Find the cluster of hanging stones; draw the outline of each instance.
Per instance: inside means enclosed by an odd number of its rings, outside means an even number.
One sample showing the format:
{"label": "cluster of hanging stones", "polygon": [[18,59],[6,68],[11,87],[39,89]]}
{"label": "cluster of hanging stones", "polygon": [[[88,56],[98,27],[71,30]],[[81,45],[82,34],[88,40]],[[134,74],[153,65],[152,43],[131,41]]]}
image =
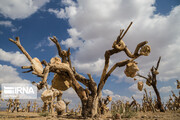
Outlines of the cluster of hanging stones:
{"label": "cluster of hanging stones", "polygon": [[[131,62],[130,62],[126,65],[126,69],[124,71],[125,75],[128,77],[134,78],[135,81],[137,79],[133,77],[137,76],[136,75],[136,74],[139,70],[138,65],[137,67],[137,62],[133,61]],[[140,54],[146,56],[148,56],[151,51],[151,47],[148,45],[146,45],[142,47],[140,51]],[[143,82],[142,81],[138,81],[137,86],[138,90],[142,91],[143,87]],[[146,83],[149,87],[150,86],[149,82],[146,81]]]}

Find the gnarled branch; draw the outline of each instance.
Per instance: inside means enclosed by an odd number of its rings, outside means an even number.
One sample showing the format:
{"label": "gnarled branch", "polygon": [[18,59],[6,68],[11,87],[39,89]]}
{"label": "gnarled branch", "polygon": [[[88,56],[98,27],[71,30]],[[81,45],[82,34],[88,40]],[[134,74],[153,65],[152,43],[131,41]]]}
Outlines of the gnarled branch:
{"label": "gnarled branch", "polygon": [[125,47],[124,51],[128,57],[132,58],[136,58],[142,55],[138,53],[140,48],[149,42],[146,41],[144,41],[140,43],[136,46],[136,48],[133,55],[127,47]]}
{"label": "gnarled branch", "polygon": [[117,63],[111,68],[107,74],[106,73],[103,80],[102,78],[102,82],[101,80],[98,86],[97,93],[99,95],[101,91],[103,88],[103,87],[105,84],[108,78],[111,74],[116,68],[117,67],[122,67],[129,63],[131,60],[127,60],[129,59],[122,61]]}

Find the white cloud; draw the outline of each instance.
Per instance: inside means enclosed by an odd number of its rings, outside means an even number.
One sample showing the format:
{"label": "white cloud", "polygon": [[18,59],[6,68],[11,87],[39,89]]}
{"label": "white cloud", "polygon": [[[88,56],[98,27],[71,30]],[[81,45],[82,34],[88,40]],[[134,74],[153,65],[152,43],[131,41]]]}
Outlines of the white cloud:
{"label": "white cloud", "polygon": [[74,48],[74,49],[79,47],[84,44],[83,43],[83,42],[84,41],[80,40],[79,35],[80,37],[80,33],[74,28],[69,29],[67,30],[71,38],[69,38],[64,41],[62,39],[61,44],[66,46],[67,48],[71,47],[69,48]]}
{"label": "white cloud", "polygon": [[128,101],[132,101],[132,99],[126,96],[121,96],[117,94],[114,94],[113,91],[109,90],[110,89],[107,89],[103,90],[103,96],[102,97],[104,98],[108,95],[113,98],[111,99],[114,101],[119,100]]}
{"label": "white cloud", "polygon": [[22,54],[18,51],[14,53],[15,52],[7,52],[0,48],[0,60],[4,61],[9,62],[14,65],[17,66],[22,66],[29,65],[30,64],[24,54]]}
{"label": "white cloud", "polygon": [[12,27],[13,25],[11,21],[0,21],[0,25],[3,26],[8,27]]}
{"label": "white cloud", "polygon": [[169,93],[172,89],[172,87],[170,86],[164,86],[166,87],[162,87],[158,90],[162,93]]}
{"label": "white cloud", "polygon": [[61,9],[63,8],[59,9],[61,10],[49,8],[48,11],[49,12],[55,14],[57,18],[61,18],[65,19],[69,17],[69,16],[73,17],[76,13],[76,7],[72,6],[68,7],[65,7],[65,9]]}
{"label": "white cloud", "polygon": [[69,16],[73,17],[76,13],[76,6],[75,8],[76,3],[74,1],[70,0],[62,0],[61,3],[66,6],[63,10],[62,7],[60,10],[56,9],[49,8],[48,11],[49,12],[56,15],[57,18],[67,19]]}
{"label": "white cloud", "polygon": [[[77,36],[83,40],[84,40],[82,44],[73,56],[77,63],[85,64],[90,66],[94,61],[94,65],[100,59],[104,59],[104,54],[105,50],[110,49],[114,40],[115,40],[119,33],[119,29],[125,29],[132,20],[134,23],[126,35],[124,40],[130,50],[133,51],[138,43],[142,41],[147,40],[152,49],[150,56],[146,57],[139,58],[137,61],[140,63],[138,65],[141,71],[142,69],[146,75],[153,64],[155,66],[159,56],[162,56],[162,60],[159,68],[160,72],[159,79],[163,81],[168,80],[171,78],[179,78],[180,76],[178,73],[180,70],[179,58],[180,51],[178,46],[180,45],[180,20],[180,6],[176,6],[167,16],[157,14],[153,14],[156,9],[154,5],[155,0],[128,0],[124,1],[120,0],[106,0],[100,1],[94,0],[88,1],[78,0],[76,5],[72,5],[66,6],[64,10],[62,8],[59,12],[55,13],[58,18],[68,18],[68,20],[73,29],[76,29],[80,34]],[[124,54],[117,54],[111,58],[112,62],[123,60],[127,58]],[[66,17],[58,17],[58,13],[62,10]],[[74,38],[68,41],[73,43]],[[86,69],[91,69],[87,67],[84,71],[90,71]],[[123,71],[118,74],[124,74]],[[66,40],[66,46],[68,42]],[[102,71],[98,71],[99,73]],[[117,76],[119,75],[113,74]]]}
{"label": "white cloud", "polygon": [[[45,38],[38,43],[35,47],[35,49],[36,49],[46,46],[54,46],[55,44],[51,41],[49,36]],[[43,49],[42,51],[44,51]]]}
{"label": "white cloud", "polygon": [[22,19],[26,18],[30,16],[34,13],[40,8],[48,2],[51,0],[0,0],[0,12],[3,16],[13,19]]}
{"label": "white cloud", "polygon": [[[22,26],[17,27],[13,25],[11,21],[0,21],[0,26],[2,26],[7,27],[11,29],[11,32],[15,32],[19,31],[22,27]],[[0,31],[1,33],[0,34],[2,34],[4,33]]]}
{"label": "white cloud", "polygon": [[76,4],[73,0],[62,0],[61,2],[63,3],[61,4],[73,6]]}
{"label": "white cloud", "polygon": [[11,67],[13,66],[1,65],[0,63],[0,84],[5,83],[30,83],[30,81],[20,78],[18,72],[17,73],[16,68]]}
{"label": "white cloud", "polygon": [[88,73],[95,74],[93,75],[98,75],[99,76],[100,75],[104,65],[104,60],[102,59],[98,59],[98,60],[94,62],[84,63],[80,63],[80,61],[75,60],[71,61],[73,62],[73,66],[75,66],[79,72],[87,74]]}
{"label": "white cloud", "polygon": [[81,34],[74,28],[69,29],[67,30],[69,34],[72,38],[76,38]]}
{"label": "white cloud", "polygon": [[102,91],[104,92],[103,93],[107,95],[111,95],[110,96],[114,94],[113,92],[107,89],[106,89]]}
{"label": "white cloud", "polygon": [[69,38],[64,41],[62,39],[61,44],[66,46],[68,49],[68,47],[76,49],[74,48],[76,48],[82,45],[83,42],[81,40]]}
{"label": "white cloud", "polygon": [[13,32],[16,32],[20,30],[22,27],[23,26],[18,26],[20,27],[15,27],[11,28],[12,33]]}
{"label": "white cloud", "polygon": [[57,18],[67,18],[67,14],[65,13],[64,9],[60,9],[60,12],[59,10],[50,8],[49,10],[48,8],[48,12],[53,13],[55,14]]}
{"label": "white cloud", "polygon": [[169,96],[165,96],[164,98],[163,96],[163,101],[167,102],[168,101],[170,97]]}

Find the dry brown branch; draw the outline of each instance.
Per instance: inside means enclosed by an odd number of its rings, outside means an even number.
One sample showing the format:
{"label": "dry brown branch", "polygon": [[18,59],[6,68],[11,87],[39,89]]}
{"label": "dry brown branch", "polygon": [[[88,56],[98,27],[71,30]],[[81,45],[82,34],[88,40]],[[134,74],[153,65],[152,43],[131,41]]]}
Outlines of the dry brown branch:
{"label": "dry brown branch", "polygon": [[57,38],[54,36],[52,36],[54,37],[49,39],[54,42],[57,48],[59,56],[62,58],[61,49],[61,47],[59,43],[58,42]]}
{"label": "dry brown branch", "polygon": [[140,55],[138,53],[140,48],[146,44],[148,43],[148,41],[144,41],[140,43],[139,43],[136,48],[134,52],[134,55],[136,56]]}
{"label": "dry brown branch", "polygon": [[20,41],[19,37],[16,37],[16,40],[14,40],[10,38],[8,39],[19,47],[18,48],[23,52],[23,53],[31,63],[32,65],[32,58],[28,53],[22,46],[20,42]]}
{"label": "dry brown branch", "polygon": [[160,64],[161,56],[160,56],[155,69],[158,70],[159,64]]}
{"label": "dry brown branch", "polygon": [[[99,95],[101,91],[103,88],[103,87],[105,84],[108,78],[111,74],[116,68],[117,67],[123,67],[124,66],[129,62],[131,61],[127,59],[128,60],[125,60],[115,64],[109,71],[108,73],[105,71],[106,72],[103,79],[101,80],[98,86],[97,93]],[[107,69],[106,68],[106,70],[107,70]],[[107,74],[106,75],[106,73],[107,73]]]}
{"label": "dry brown branch", "polygon": [[50,40],[52,40],[55,44],[57,48],[59,56],[62,58],[62,62],[65,63],[67,63],[67,61],[72,69],[72,67],[70,57],[70,49],[69,47],[68,51],[62,50],[60,45],[56,37],[54,35],[52,39],[51,37]]}
{"label": "dry brown branch", "polygon": [[44,85],[47,81],[48,76],[50,67],[48,64],[44,69],[43,74],[44,75],[43,78],[42,82]]}
{"label": "dry brown branch", "polygon": [[95,83],[94,79],[92,78],[91,74],[87,74],[91,83]]}
{"label": "dry brown branch", "polygon": [[27,71],[23,71],[22,73],[28,73],[33,71],[33,69],[31,69]]}
{"label": "dry brown branch", "polygon": [[140,48],[149,42],[146,41],[144,41],[140,43],[136,46],[136,48],[133,55],[127,47],[125,47],[124,51],[128,57],[132,58],[136,58],[142,55],[138,53]]}
{"label": "dry brown branch", "polygon": [[124,33],[121,37],[120,39],[121,41],[131,26],[133,22],[131,22],[128,27]]}
{"label": "dry brown branch", "polygon": [[89,81],[90,80],[86,78],[80,74],[76,72],[74,75],[75,75],[76,80],[77,80],[82,83],[87,87],[88,87]]}
{"label": "dry brown branch", "polygon": [[121,37],[124,30],[123,28],[121,31],[120,29],[120,34],[117,38],[116,44],[117,44],[122,40]]}
{"label": "dry brown branch", "polygon": [[70,57],[71,53],[70,52],[70,47],[67,52],[69,65],[70,65],[70,68],[72,68],[71,60]]}
{"label": "dry brown branch", "polygon": [[144,76],[143,76],[138,73],[139,74],[135,75],[143,78],[147,80],[148,78]]}
{"label": "dry brown branch", "polygon": [[90,92],[91,90],[93,94],[96,95],[97,89],[97,85],[91,75],[92,74],[87,74],[89,78],[89,83],[88,87],[90,90]]}
{"label": "dry brown branch", "polygon": [[23,66],[20,68],[25,69],[32,69],[32,66]]}

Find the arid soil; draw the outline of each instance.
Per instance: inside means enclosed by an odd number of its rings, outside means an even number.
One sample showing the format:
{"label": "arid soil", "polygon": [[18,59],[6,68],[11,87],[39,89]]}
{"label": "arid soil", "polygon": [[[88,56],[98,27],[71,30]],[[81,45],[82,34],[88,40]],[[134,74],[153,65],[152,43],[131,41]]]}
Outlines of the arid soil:
{"label": "arid soil", "polygon": [[[2,111],[0,111],[0,119],[3,120],[21,120],[25,119],[38,120],[67,120],[65,119],[71,120],[84,119],[79,116],[72,115],[68,115],[70,116],[64,115],[59,117],[58,118],[56,114],[53,115],[49,114],[48,116],[44,117],[38,113],[29,112],[31,113],[23,112],[18,112],[10,113]],[[130,118],[122,118],[122,120],[180,120],[180,111],[168,111],[164,113],[159,112],[153,113],[154,112],[149,112],[143,113],[145,112],[140,112],[136,113],[136,115]],[[103,116],[99,118],[94,118],[94,120],[96,119],[99,120],[114,120],[109,112],[106,116]],[[88,120],[93,120],[89,118]]]}

